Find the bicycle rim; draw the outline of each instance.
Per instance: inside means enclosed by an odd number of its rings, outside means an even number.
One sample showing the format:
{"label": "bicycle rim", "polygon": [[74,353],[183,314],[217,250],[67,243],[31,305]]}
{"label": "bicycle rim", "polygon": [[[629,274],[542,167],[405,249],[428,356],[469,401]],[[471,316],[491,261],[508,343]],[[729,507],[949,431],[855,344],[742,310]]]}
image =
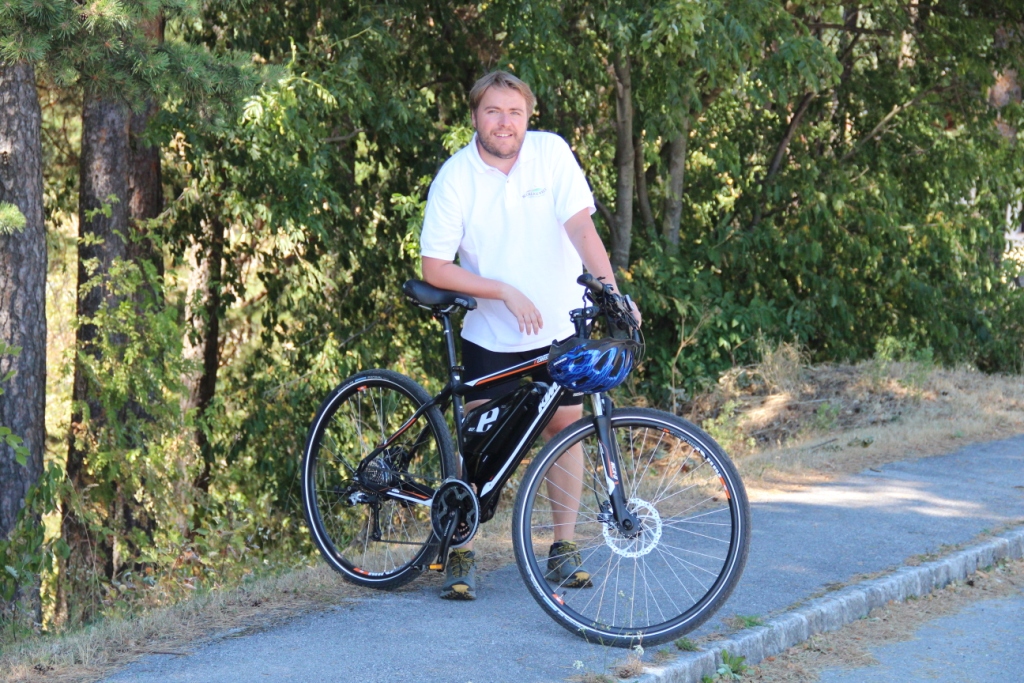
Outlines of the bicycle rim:
{"label": "bicycle rim", "polygon": [[[431,527],[429,499],[448,473],[445,458],[451,458],[447,432],[439,428],[443,422],[434,407],[410,425],[405,424],[428,398],[418,385],[395,373],[379,371],[355,376],[339,387],[323,406],[312,426],[303,469],[303,496],[307,520],[317,546],[332,567],[356,583],[381,588],[397,587],[418,575],[424,556],[436,546]],[[356,474],[361,462],[405,425],[400,437],[368,463],[362,479]],[[380,490],[399,490],[423,503],[396,499]]]}
{"label": "bicycle rim", "polygon": [[[638,534],[623,535],[611,519],[604,468],[592,419],[586,418],[567,428],[548,444],[526,474],[517,500],[514,539],[519,567],[534,598],[564,627],[590,640],[620,646],[660,643],[692,630],[708,619],[730,594],[743,569],[749,545],[749,509],[742,483],[728,458],[706,433],[682,419],[657,411],[636,409],[616,411],[612,417],[612,433],[620,452],[620,479],[628,506],[641,522]],[[551,510],[563,508],[566,501],[577,501],[579,511],[571,527],[584,569],[590,574],[591,588],[569,588],[548,579],[548,551],[554,539],[555,521]],[[582,475],[576,475],[571,456],[576,446],[581,451]]]}

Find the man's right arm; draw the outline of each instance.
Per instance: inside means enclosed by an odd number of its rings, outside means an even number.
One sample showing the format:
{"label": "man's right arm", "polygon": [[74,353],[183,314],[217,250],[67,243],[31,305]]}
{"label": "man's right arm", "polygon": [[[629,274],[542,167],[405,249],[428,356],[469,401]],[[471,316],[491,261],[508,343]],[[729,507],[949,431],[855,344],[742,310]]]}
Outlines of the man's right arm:
{"label": "man's right arm", "polygon": [[506,283],[476,275],[448,260],[423,256],[422,261],[423,279],[429,284],[442,289],[457,291],[474,297],[502,301],[517,320],[520,331],[529,334],[539,334],[543,324],[541,314],[531,300],[514,287]]}

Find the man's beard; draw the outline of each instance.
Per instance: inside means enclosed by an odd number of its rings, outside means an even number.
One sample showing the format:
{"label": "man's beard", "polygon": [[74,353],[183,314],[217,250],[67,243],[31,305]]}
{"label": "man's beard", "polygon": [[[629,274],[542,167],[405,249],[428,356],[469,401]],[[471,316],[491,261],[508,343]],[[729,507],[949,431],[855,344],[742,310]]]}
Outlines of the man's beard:
{"label": "man's beard", "polygon": [[486,152],[497,158],[505,160],[515,158],[521,150],[522,144],[522,139],[517,138],[514,133],[510,139],[515,145],[511,152],[501,152],[498,148],[493,145],[489,139],[478,135],[477,138],[480,144]]}

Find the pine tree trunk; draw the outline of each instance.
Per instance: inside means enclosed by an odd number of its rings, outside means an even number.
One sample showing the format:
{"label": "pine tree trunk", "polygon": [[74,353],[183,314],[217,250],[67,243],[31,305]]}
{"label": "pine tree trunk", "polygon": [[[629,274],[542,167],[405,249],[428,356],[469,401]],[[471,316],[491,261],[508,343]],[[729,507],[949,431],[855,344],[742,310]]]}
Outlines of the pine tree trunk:
{"label": "pine tree trunk", "polygon": [[133,239],[128,248],[129,258],[134,261],[150,261],[157,269],[158,274],[162,274],[163,268],[162,256],[149,239],[145,221],[158,217],[163,209],[163,190],[159,148],[154,145],[146,145],[143,136],[148,123],[159,108],[154,101],[150,101],[143,111],[130,114],[129,139],[131,157],[128,166],[129,215],[133,225]]}
{"label": "pine tree trunk", "polygon": [[[146,144],[144,137],[148,125],[160,108],[156,100],[150,99],[143,110],[131,114],[129,126],[129,143],[131,151],[129,166],[129,214],[133,224],[133,240],[129,246],[129,257],[136,262],[147,261],[155,265],[158,275],[163,273],[163,257],[148,238],[148,229],[144,221],[155,218],[163,211],[163,194],[160,151],[159,146]],[[164,18],[159,16],[144,26],[145,34],[159,45],[164,42]],[[160,296],[161,292],[152,292],[156,296]]]}
{"label": "pine tree trunk", "polygon": [[[114,261],[128,258],[128,246],[124,236],[129,234],[129,212],[128,169],[130,154],[128,130],[129,112],[126,106],[87,93],[83,109],[80,167],[80,228],[77,314],[79,321],[95,316],[102,306],[116,304],[103,287],[95,287],[83,293],[82,286],[94,276],[108,273]],[[95,599],[93,591],[96,576],[112,578],[116,570],[114,547],[107,537],[93,538],[73,504],[65,504],[62,533],[72,550],[67,562],[65,580],[68,585],[68,608],[73,619],[90,615]],[[110,416],[105,415],[93,379],[88,376],[86,367],[76,357],[73,388],[73,409],[67,467],[67,475],[79,496],[89,496],[88,488],[94,481],[88,470],[88,452],[77,438],[101,428]],[[76,340],[78,353],[96,357],[99,353],[96,343],[99,331],[92,323],[80,323]],[[91,262],[96,268],[94,273],[86,269]]]}
{"label": "pine tree trunk", "polygon": [[[186,356],[200,362],[201,372],[197,375],[186,379],[189,390],[189,399],[184,409],[196,409],[197,421],[201,423],[215,395],[218,370],[220,361],[219,326],[221,314],[224,243],[225,230],[223,222],[217,216],[203,221],[203,241],[193,246],[191,251],[192,273],[190,277],[186,318],[191,331],[184,339]],[[213,460],[212,449],[204,429],[200,426],[194,434],[203,460],[203,467],[194,485],[204,492],[208,491]]]}
{"label": "pine tree trunk", "polygon": [[671,251],[678,247],[682,210],[689,123],[688,121],[681,132],[670,139],[668,153],[668,165],[669,179],[664,208],[662,233],[666,243]]}
{"label": "pine tree trunk", "polygon": [[[22,349],[18,356],[0,358],[0,377],[12,369],[18,373],[4,386],[4,394],[0,396],[0,424],[22,438],[29,452],[27,466],[17,464],[12,449],[0,444],[0,538],[7,537],[24,502],[25,492],[42,474],[45,437],[46,340],[45,294],[47,255],[43,202],[41,112],[36,89],[34,67],[23,62],[8,66],[0,65],[0,203],[16,205],[25,219],[24,229],[10,234],[0,233],[0,340]],[[38,588],[21,597],[27,601],[36,622],[40,621]]]}
{"label": "pine tree trunk", "polygon": [[629,267],[633,206],[634,181],[633,110],[630,65],[628,56],[616,56],[613,68],[615,80],[616,114],[616,163],[617,171],[616,194],[616,210],[611,228],[611,264],[614,270],[625,270]]}

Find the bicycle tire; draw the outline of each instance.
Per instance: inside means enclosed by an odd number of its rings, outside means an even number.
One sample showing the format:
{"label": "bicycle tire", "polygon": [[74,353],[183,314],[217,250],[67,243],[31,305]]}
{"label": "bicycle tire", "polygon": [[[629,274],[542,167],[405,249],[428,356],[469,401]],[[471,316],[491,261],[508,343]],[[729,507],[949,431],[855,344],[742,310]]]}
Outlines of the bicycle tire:
{"label": "bicycle tire", "polygon": [[[423,504],[410,503],[368,488],[355,475],[360,462],[404,425],[417,409],[432,400],[423,388],[406,376],[387,370],[368,370],[344,380],[322,403],[308,433],[302,464],[302,499],[306,522],[316,546],[330,566],[351,583],[379,589],[394,589],[416,578],[439,544],[431,528],[429,499]],[[376,480],[422,498],[432,494],[444,479],[455,474],[454,448],[444,419],[437,406],[432,406],[402,432],[398,440],[369,463]],[[374,515],[381,538],[374,540]]]}
{"label": "bicycle tire", "polygon": [[[620,451],[620,480],[631,510],[640,518],[642,531],[632,539],[619,533],[610,518],[608,496],[593,417],[586,417],[565,428],[544,447],[525,472],[514,507],[513,542],[517,563],[528,589],[540,606],[563,627],[589,641],[623,647],[657,645],[693,630],[709,619],[730,595],[743,571],[750,544],[750,510],[742,480],[726,454],[707,433],[680,417],[649,409],[613,410],[610,429]],[[553,540],[555,503],[551,498],[553,482],[547,485],[548,497],[541,492],[549,473],[565,477],[573,465],[558,461],[574,445],[581,445],[583,469],[578,486],[581,496],[567,490],[575,475],[561,481],[563,500],[579,500],[579,512],[572,526],[584,569],[590,573],[591,587],[565,588],[546,579],[548,544]]]}

